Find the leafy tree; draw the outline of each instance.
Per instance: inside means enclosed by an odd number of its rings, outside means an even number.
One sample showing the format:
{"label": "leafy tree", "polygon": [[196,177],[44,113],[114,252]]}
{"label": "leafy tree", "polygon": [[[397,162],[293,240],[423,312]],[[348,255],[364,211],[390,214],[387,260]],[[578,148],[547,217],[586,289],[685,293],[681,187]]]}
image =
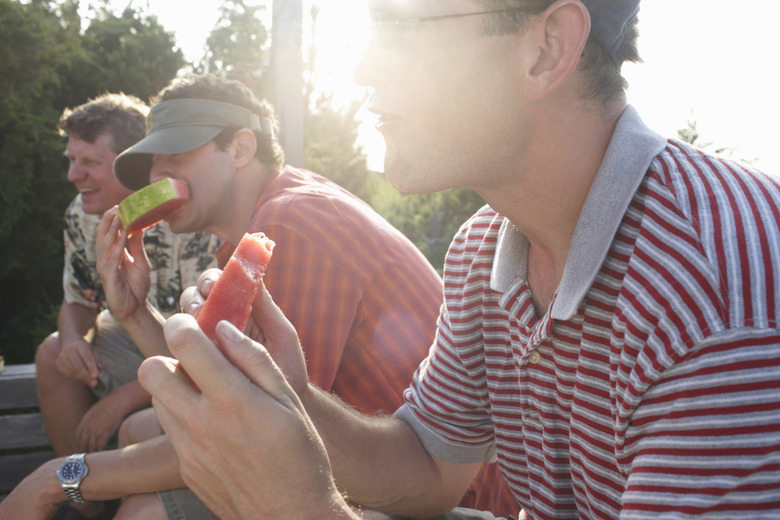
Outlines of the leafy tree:
{"label": "leafy tree", "polygon": [[[304,65],[304,96],[306,107],[304,118],[304,167],[329,178],[363,199],[369,202],[374,188],[366,162],[366,156],[357,144],[359,123],[356,117],[363,101],[357,100],[337,109],[333,99],[333,92],[323,92],[317,88],[318,79],[314,74],[314,67],[317,60],[317,47],[311,44]],[[314,5],[311,10],[312,24],[310,41],[314,43],[317,27],[318,6]]]}
{"label": "leafy tree", "polygon": [[261,18],[262,13],[267,9],[265,5],[247,5],[244,0],[223,0],[220,10],[220,17],[207,39],[207,65],[199,65],[193,68],[198,74],[207,72],[240,80],[259,91],[264,91],[261,85],[261,79],[268,66],[269,54],[269,33]]}
{"label": "leafy tree", "polygon": [[0,242],[6,246],[0,252],[0,291],[6,296],[0,300],[0,352],[9,363],[31,361],[35,348],[48,333],[56,329],[56,316],[62,296],[62,219],[65,208],[76,192],[66,178],[67,164],[63,157],[65,142],[56,129],[60,114],[65,107],[77,105],[105,91],[122,91],[144,98],[157,91],[172,78],[184,62],[180,52],[174,49],[172,35],[164,31],[155,18],[127,9],[118,17],[103,9],[82,33],[77,0],[0,0],[0,105],[0,184]]}
{"label": "leafy tree", "polygon": [[173,33],[167,31],[160,25],[156,16],[142,13],[128,7],[119,15],[112,13],[106,6],[98,8],[81,38],[81,43],[86,57],[77,63],[70,78],[69,98],[65,100],[64,106],[74,106],[105,92],[124,92],[146,100],[154,95],[173,78],[185,64],[182,51],[175,47],[175,39]]}
{"label": "leafy tree", "polygon": [[465,189],[452,189],[439,192],[423,194],[403,194],[385,182],[375,192],[370,201],[373,207],[397,228],[410,238],[437,270],[442,270],[447,249],[455,234],[463,223],[485,204],[482,198],[473,191]]}
{"label": "leafy tree", "polygon": [[0,301],[0,348],[9,362],[29,360],[38,338],[42,339],[39,330],[61,298],[62,244],[62,212],[74,192],[65,178],[62,140],[57,133],[56,126],[60,112],[57,99],[67,86],[62,80],[76,61],[83,57],[72,28],[75,13],[74,4],[65,2],[59,12],[48,2],[33,2],[25,4],[10,0],[0,0],[0,74],[3,78],[0,87],[0,162],[3,166],[0,172],[0,243],[5,244],[0,262],[0,289],[5,296]]}

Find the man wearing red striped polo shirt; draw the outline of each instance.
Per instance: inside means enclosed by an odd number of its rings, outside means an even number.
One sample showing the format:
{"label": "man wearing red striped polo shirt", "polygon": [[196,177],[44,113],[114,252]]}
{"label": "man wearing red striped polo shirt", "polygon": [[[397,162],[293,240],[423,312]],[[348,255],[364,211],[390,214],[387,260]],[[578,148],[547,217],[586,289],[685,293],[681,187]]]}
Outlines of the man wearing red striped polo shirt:
{"label": "man wearing red striped polo shirt", "polygon": [[[256,344],[225,325],[221,330],[235,367],[201,339],[197,350],[187,346],[198,338],[189,317],[169,319],[170,347],[203,393],[193,393],[188,381],[172,372],[170,360],[147,360],[139,378],[157,400],[156,410],[181,460],[184,480],[218,515],[227,518],[359,518],[353,503],[397,517],[492,518],[491,514],[453,508],[483,462],[496,460],[521,507],[520,519],[780,518],[780,229],[780,184],[747,166],[709,155],[648,130],[626,100],[620,66],[635,59],[639,0],[431,1],[370,0],[376,34],[357,72],[357,80],[375,90],[372,105],[388,148],[385,164],[387,178],[402,191],[419,192],[462,186],[477,190],[489,204],[462,227],[452,243],[444,271],[445,296],[434,346],[417,371],[395,418],[378,420],[350,413],[307,382],[292,330],[270,304],[256,316],[264,333]],[[230,398],[255,435],[236,437],[237,421],[216,406]],[[252,382],[227,390],[216,383],[242,371]],[[264,429],[262,420],[284,426]],[[209,426],[221,420],[220,432]]]}

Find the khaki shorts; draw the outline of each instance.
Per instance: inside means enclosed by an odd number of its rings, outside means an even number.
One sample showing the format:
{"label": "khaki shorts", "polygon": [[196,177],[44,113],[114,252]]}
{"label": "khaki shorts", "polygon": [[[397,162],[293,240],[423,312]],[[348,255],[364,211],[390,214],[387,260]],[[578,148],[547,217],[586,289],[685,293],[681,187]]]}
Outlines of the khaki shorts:
{"label": "khaki shorts", "polygon": [[96,333],[91,344],[99,357],[102,367],[98,375],[98,384],[91,389],[101,399],[112,392],[117,388],[125,384],[136,380],[138,368],[145,358],[134,344],[128,335],[118,324],[113,316],[107,311],[102,311],[98,316],[96,322]]}
{"label": "khaki shorts", "polygon": [[[432,520],[516,520],[514,517],[510,516],[506,519],[502,517],[495,517],[492,513],[473,509],[462,508],[458,507],[445,514],[436,517]],[[396,520],[413,520],[415,519],[391,515],[389,516]]]}
{"label": "khaki shorts", "polygon": [[178,489],[169,491],[159,492],[158,495],[164,508],[167,520],[219,520],[198,498],[190,489]]}
{"label": "khaki shorts", "polygon": [[[173,490],[157,493],[165,510],[167,520],[218,520],[190,489]],[[495,517],[492,513],[457,507],[448,513],[438,516],[433,520],[515,520],[513,516],[506,519]],[[391,517],[398,520],[414,520],[396,516]]]}

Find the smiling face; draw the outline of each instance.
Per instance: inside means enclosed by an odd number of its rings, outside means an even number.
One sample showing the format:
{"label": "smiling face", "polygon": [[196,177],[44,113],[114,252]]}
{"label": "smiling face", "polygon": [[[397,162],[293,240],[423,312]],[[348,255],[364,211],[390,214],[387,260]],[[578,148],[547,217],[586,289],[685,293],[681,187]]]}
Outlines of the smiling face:
{"label": "smiling face", "polygon": [[69,161],[67,178],[77,189],[81,195],[84,211],[89,214],[102,214],[107,210],[117,204],[132,192],[120,184],[113,173],[113,162],[117,155],[113,149],[114,143],[111,134],[101,134],[91,143],[83,140],[71,132],[64,155]]}
{"label": "smiling face", "polygon": [[[474,15],[390,26],[392,44],[381,34],[376,34],[355,72],[355,81],[374,90],[370,110],[379,115],[377,127],[386,140],[385,174],[394,187],[407,192],[426,192],[465,186],[477,191],[499,187],[511,170],[518,166],[531,122],[520,91],[522,84],[516,61],[522,54],[516,51],[522,40],[522,35],[482,36],[483,15]],[[372,17],[380,13],[385,19],[399,20],[481,11],[479,3],[466,0],[427,1],[393,0],[370,1]]]}

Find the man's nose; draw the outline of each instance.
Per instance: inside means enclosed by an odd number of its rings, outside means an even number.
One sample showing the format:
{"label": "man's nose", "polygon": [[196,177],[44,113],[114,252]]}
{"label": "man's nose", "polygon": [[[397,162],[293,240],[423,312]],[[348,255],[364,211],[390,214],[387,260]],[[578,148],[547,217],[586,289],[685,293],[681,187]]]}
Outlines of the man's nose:
{"label": "man's nose", "polygon": [[67,180],[72,183],[82,180],[86,177],[85,170],[75,161],[73,161],[69,164],[67,176]]}
{"label": "man's nose", "polygon": [[361,57],[355,66],[353,73],[353,80],[359,85],[364,87],[375,88],[381,83],[381,75],[384,50],[377,40],[377,35],[374,34],[364,49]]}

